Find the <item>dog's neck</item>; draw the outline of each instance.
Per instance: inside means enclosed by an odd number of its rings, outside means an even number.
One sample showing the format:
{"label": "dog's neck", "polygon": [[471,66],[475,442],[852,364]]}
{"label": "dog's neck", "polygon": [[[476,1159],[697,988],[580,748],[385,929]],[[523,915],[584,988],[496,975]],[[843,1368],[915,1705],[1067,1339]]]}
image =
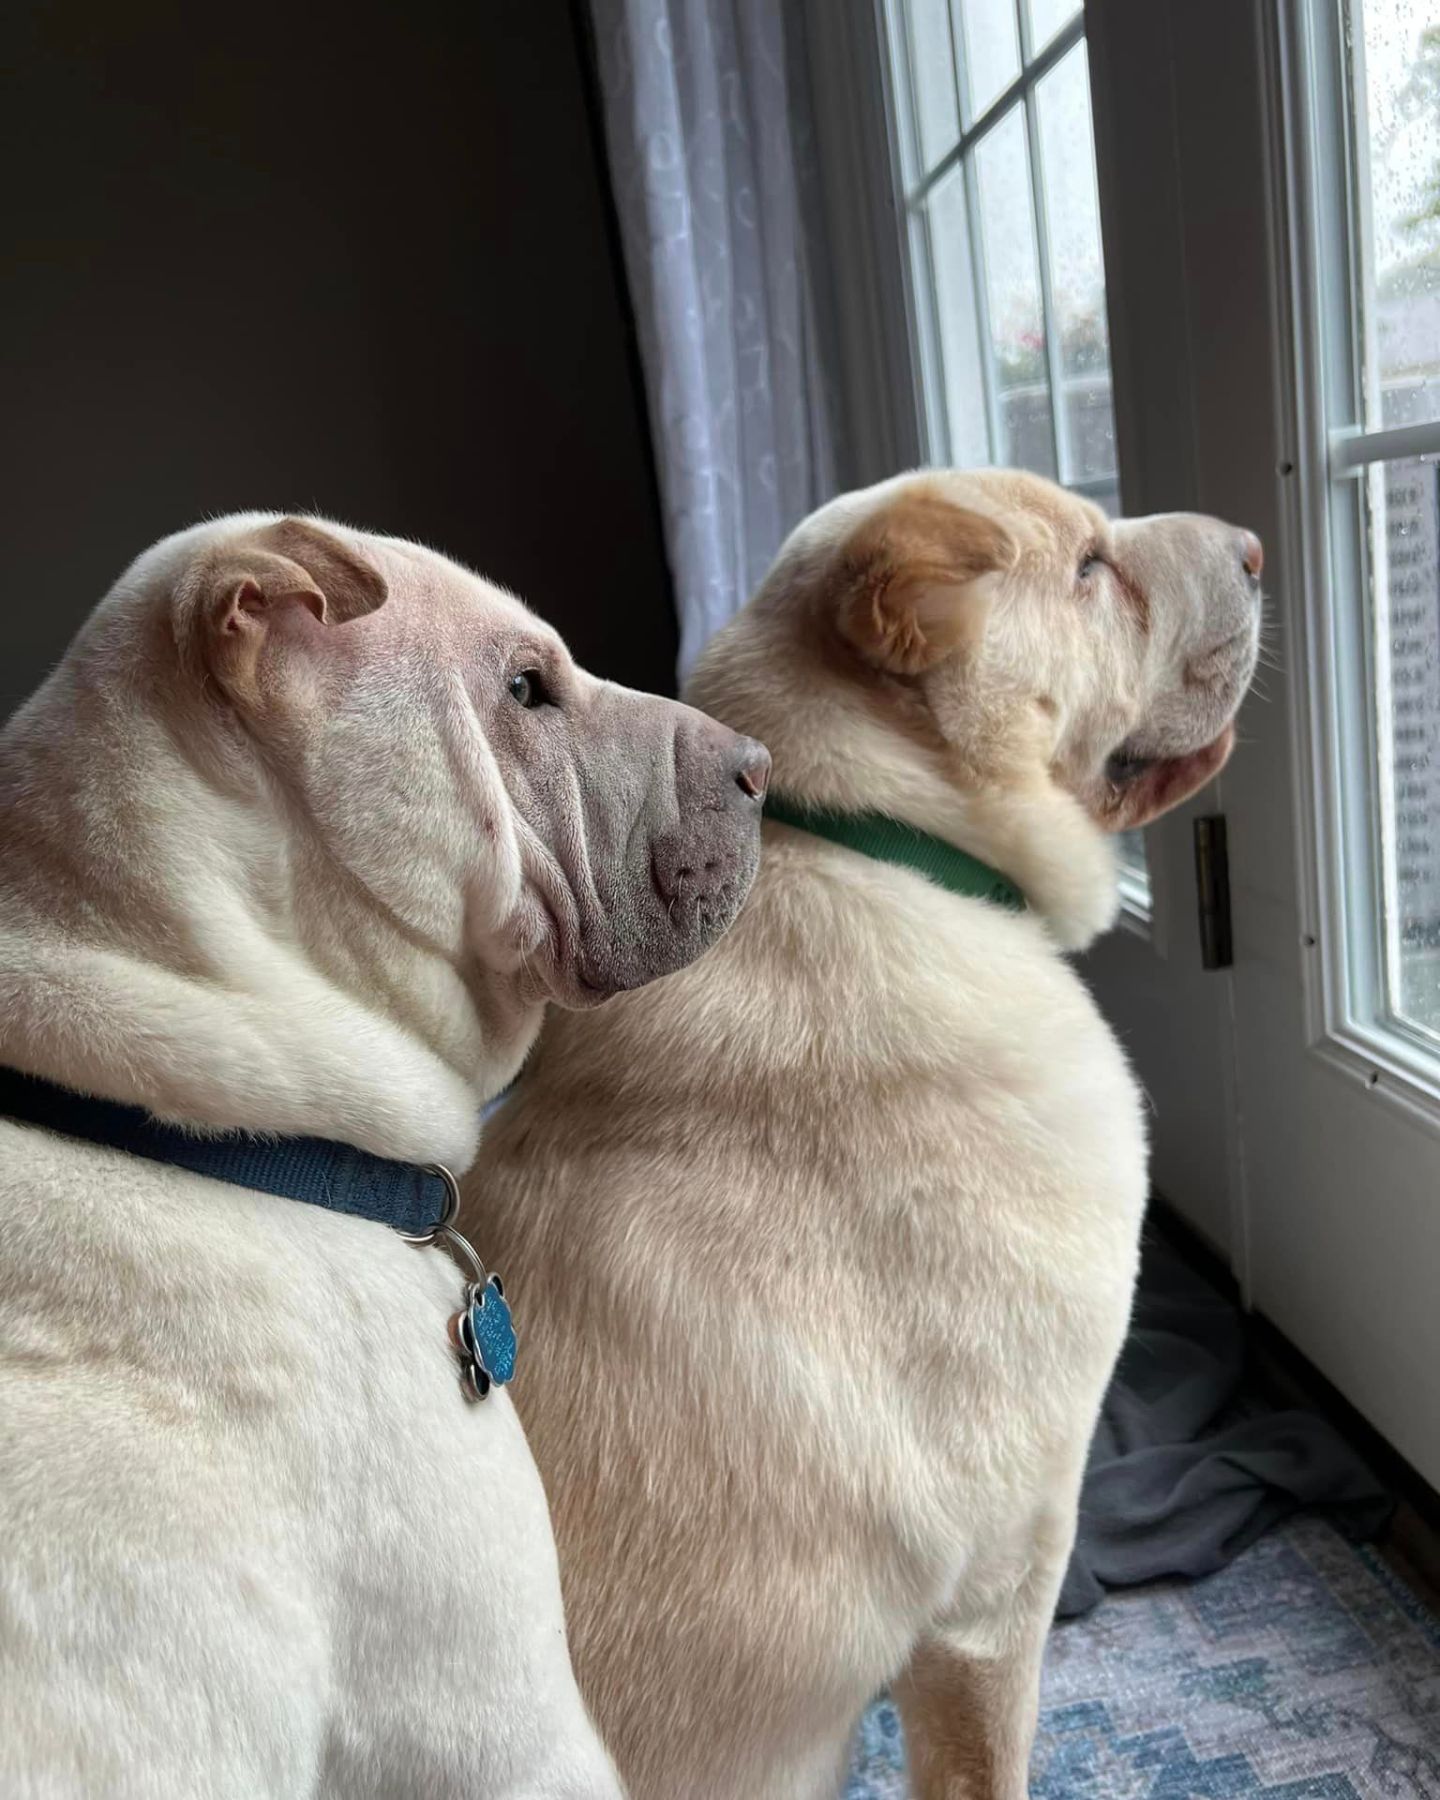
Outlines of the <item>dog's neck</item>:
{"label": "dog's neck", "polygon": [[[744,634],[726,633],[711,645],[692,676],[687,699],[736,729],[760,738],[771,751],[775,790],[812,807],[885,814],[955,845],[1010,879],[1062,949],[1079,950],[1114,923],[1119,907],[1118,871],[1113,840],[1101,831],[1074,797],[1058,788],[1045,771],[1019,772],[992,785],[973,779],[940,747],[898,728],[894,714],[878,706],[851,672],[818,656],[789,620],[750,613]],[[794,671],[788,684],[773,679],[777,669]]]}
{"label": "dog's neck", "polygon": [[480,982],[346,885],[320,851],[282,819],[283,799],[264,791],[253,770],[220,770],[176,722],[149,708],[116,669],[95,680],[72,658],[0,736],[0,1061],[91,1093],[144,1106],[163,1119],[203,1127],[328,1137],[392,1158],[465,1168],[475,1151],[479,1100],[508,1081],[537,1033],[543,1009],[503,983]]}

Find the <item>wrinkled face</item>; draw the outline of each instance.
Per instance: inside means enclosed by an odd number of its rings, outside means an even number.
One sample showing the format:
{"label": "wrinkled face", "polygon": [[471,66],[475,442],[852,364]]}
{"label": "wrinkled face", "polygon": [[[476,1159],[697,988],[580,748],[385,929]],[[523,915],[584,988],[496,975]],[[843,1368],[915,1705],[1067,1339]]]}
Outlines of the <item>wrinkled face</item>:
{"label": "wrinkled face", "polygon": [[513,974],[524,997],[583,1006],[668,973],[693,960],[731,924],[757,870],[759,815],[770,766],[766,750],[685,706],[604,683],[577,669],[556,634],[513,599],[429,550],[308,521],[249,518],[206,529],[197,554],[161,549],[183,560],[172,603],[175,635],[287,795],[298,828],[370,907],[453,962]]}
{"label": "wrinkled face", "polygon": [[515,821],[521,880],[521,900],[501,934],[530,964],[553,971],[546,990],[556,999],[579,1005],[644,983],[689,963],[731,924],[759,867],[758,823],[769,772],[767,751],[688,707],[599,681],[577,668],[557,637],[512,605],[509,618],[491,635],[467,685]]}
{"label": "wrinkled face", "polygon": [[1223,766],[1234,743],[1232,720],[1254,672],[1259,639],[1261,545],[1249,531],[1198,515],[1166,515],[1119,521],[1040,478],[1009,470],[916,477],[890,486],[887,497],[852,533],[842,552],[852,576],[841,628],[866,657],[918,686],[945,737],[964,760],[991,773],[1043,764],[1051,780],[1077,798],[1106,831],[1138,826],[1193,793]]}

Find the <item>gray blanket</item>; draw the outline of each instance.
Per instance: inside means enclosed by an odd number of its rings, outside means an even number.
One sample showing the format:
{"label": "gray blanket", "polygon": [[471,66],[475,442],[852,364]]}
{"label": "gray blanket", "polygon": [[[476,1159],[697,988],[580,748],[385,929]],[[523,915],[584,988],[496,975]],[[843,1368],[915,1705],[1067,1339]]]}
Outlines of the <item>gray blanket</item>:
{"label": "gray blanket", "polygon": [[1324,1419],[1303,1410],[1277,1410],[1246,1384],[1244,1330],[1239,1312],[1162,1240],[1148,1236],[1132,1328],[1106,1397],[1084,1478],[1078,1537],[1057,1610],[1065,1618],[1093,1608],[1107,1587],[1126,1586],[1165,1576],[1201,1576],[1222,1567],[1279,1519],[1301,1507],[1320,1508],[1353,1539],[1375,1536],[1388,1517],[1393,1500],[1343,1438]]}

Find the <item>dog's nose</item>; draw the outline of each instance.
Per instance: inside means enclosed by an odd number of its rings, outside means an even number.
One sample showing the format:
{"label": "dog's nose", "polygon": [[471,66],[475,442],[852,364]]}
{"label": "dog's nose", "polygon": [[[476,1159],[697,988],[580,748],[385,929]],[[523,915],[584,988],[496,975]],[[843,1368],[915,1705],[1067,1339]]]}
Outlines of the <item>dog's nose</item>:
{"label": "dog's nose", "polygon": [[739,762],[735,777],[737,784],[743,793],[753,798],[763,800],[767,790],[772,766],[769,752],[764,746],[751,739],[741,739],[739,745]]}
{"label": "dog's nose", "polygon": [[1262,541],[1252,531],[1244,530],[1240,533],[1241,563],[1246,573],[1253,579],[1259,579],[1263,568],[1264,554]]}

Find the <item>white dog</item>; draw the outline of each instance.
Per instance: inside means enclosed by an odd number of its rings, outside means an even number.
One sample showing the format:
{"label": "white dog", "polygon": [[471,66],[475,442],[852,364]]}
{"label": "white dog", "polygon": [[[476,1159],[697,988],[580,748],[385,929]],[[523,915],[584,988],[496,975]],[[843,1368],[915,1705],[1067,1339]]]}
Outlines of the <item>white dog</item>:
{"label": "white dog", "polygon": [[[50,680],[0,734],[0,1353],[0,1792],[9,1800],[403,1796],[597,1800],[620,1790],[573,1685],[544,1494],[507,1395],[467,1405],[448,1328],[465,1280],[446,1254],[408,1245],[350,1190],[445,1194],[425,1164],[463,1171],[476,1149],[478,1102],[511,1078],[550,1000],[582,1006],[686,963],[730,923],[753,877],[766,753],[688,709],[598,682],[575,669],[555,634],[516,602],[428,550],[310,521],[249,514],[181,533],[143,555],[102,603]],[[508,1372],[487,1331],[502,1307],[481,1278],[462,1331],[474,1383]],[[280,1164],[320,1178],[309,1205],[266,1188]]]}
{"label": "white dog", "polygon": [[1043,480],[998,471],[910,476],[833,502],[796,530],[753,603],[708,647],[691,684],[696,701],[771,745],[778,787],[756,890],[736,927],[706,961],[592,1016],[557,1015],[469,1176],[469,1215],[526,1294],[535,1371],[519,1402],[553,1507],[577,1671],[585,1696],[636,1800],[812,1800],[837,1794],[855,1719],[882,1683],[896,1683],[916,1793],[926,1800],[1018,1800],[1024,1793],[1042,1647],[1074,1530],[1078,1481],[1101,1394],[1125,1328],[1146,1179],[1142,1108],[1124,1058],[1064,955],[1111,922],[1118,902],[1111,832],[1183,799],[1224,763],[1256,652],[1261,546],[1250,533],[1194,516],[1116,522]]}

